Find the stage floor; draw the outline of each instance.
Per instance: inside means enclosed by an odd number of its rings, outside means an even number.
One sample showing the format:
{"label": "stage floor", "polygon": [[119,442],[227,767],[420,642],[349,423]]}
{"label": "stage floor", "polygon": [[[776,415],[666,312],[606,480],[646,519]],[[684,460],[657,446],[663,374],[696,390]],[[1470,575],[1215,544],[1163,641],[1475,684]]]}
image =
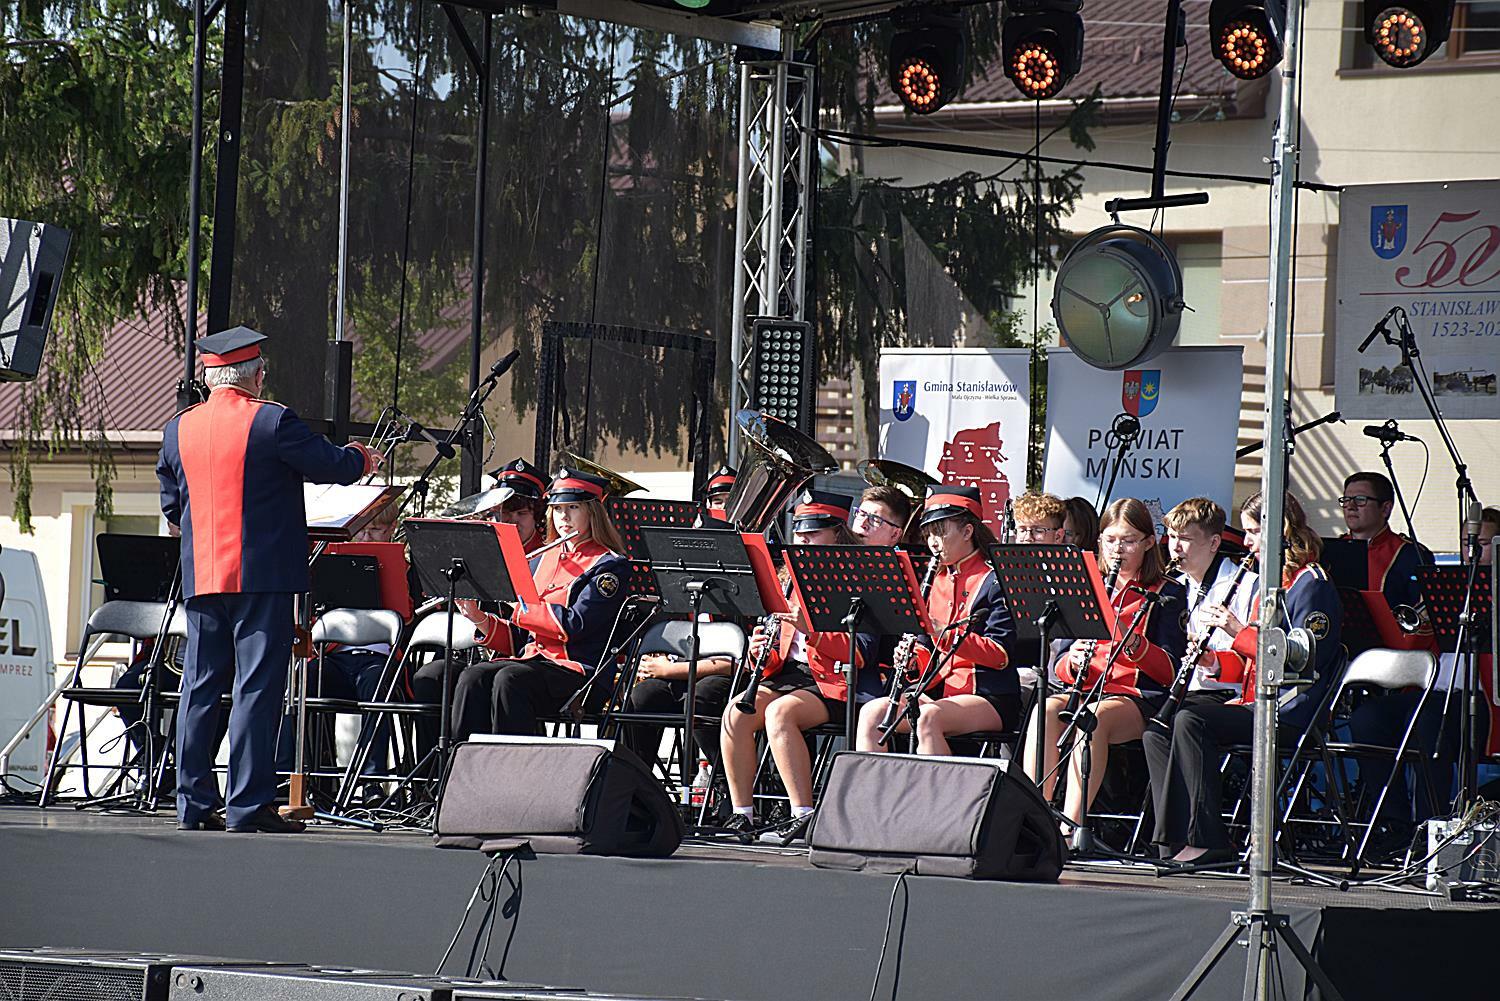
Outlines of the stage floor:
{"label": "stage floor", "polygon": [[[776,999],[860,1000],[870,996],[888,913],[894,913],[878,998],[1153,999],[1168,997],[1246,898],[1245,880],[1214,875],[1156,877],[1148,873],[1071,866],[1058,885],[1005,884],[930,877],[908,877],[900,894],[893,876],[814,869],[800,852],[690,844],[665,861],[543,856],[519,864],[490,954],[508,979],[579,985],[595,990],[757,1001]],[[0,947],[45,945],[187,953],[431,973],[447,945],[487,861],[473,852],[434,850],[427,835],[320,828],[300,836],[182,833],[168,817],[106,815],[63,808],[0,807]],[[1454,902],[1425,893],[1278,885],[1274,900],[1351,1001],[1408,997],[1493,998],[1497,989],[1484,957],[1500,936],[1500,906]],[[1236,947],[1197,997],[1239,998],[1245,951]],[[467,930],[445,972],[463,973],[471,939]],[[1288,966],[1288,997],[1302,997],[1301,976]]]}

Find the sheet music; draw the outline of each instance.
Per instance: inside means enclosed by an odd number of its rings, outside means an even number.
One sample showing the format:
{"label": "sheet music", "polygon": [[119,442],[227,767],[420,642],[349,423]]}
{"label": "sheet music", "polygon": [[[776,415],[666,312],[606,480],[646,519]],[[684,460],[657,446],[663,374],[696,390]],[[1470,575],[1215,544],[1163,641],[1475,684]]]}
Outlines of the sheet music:
{"label": "sheet music", "polygon": [[308,529],[341,529],[346,527],[379,500],[386,487],[380,484],[357,484],[349,485],[304,483],[304,499]]}

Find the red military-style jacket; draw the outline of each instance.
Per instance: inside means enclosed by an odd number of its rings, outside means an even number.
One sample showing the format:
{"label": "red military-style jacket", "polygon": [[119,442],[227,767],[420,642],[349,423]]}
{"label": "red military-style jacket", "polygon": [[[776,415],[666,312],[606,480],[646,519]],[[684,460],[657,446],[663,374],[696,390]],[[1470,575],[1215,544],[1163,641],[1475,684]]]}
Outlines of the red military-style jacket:
{"label": "red military-style jacket", "polygon": [[[844,701],[848,698],[844,667],[848,660],[849,643],[848,634],[837,632],[813,632],[804,635],[809,670],[821,694],[828,698]],[[880,689],[875,653],[878,641],[872,633],[855,633],[856,685],[861,695],[872,698]],[[774,648],[768,654],[763,676],[772,677],[781,672],[791,655],[795,636],[799,631],[792,622],[782,620]]]}
{"label": "red military-style jacket", "polygon": [[589,673],[599,666],[613,673],[613,665],[599,665],[624,598],[628,560],[591,539],[569,551],[566,546],[554,548],[531,560],[531,571],[541,603],[533,604],[519,603],[509,621],[492,615],[481,630],[481,642],[505,656],[502,649],[514,649],[513,626],[529,635],[518,657],[541,657],[580,673]]}
{"label": "red military-style jacket", "polygon": [[[517,656],[519,651],[525,648],[528,639],[527,634],[518,628],[505,623],[496,616],[491,616],[492,621],[485,624],[481,629],[483,645],[496,654],[498,659],[509,659]],[[524,550],[528,556],[544,544],[544,535],[540,528],[523,544]]]}
{"label": "red military-style jacket", "polygon": [[303,482],[352,484],[367,471],[369,451],[359,444],[339,447],[314,432],[286,406],[260,399],[236,385],[213,388],[207,400],[175,415],[166,425],[157,467],[162,510],[167,520],[181,528],[183,595],[188,598],[202,594],[271,592],[303,592],[309,590],[308,545]]}
{"label": "red military-style jacket", "polygon": [[[934,629],[937,655],[945,656],[952,651],[940,673],[942,698],[962,694],[1006,695],[1019,693],[1019,678],[1010,665],[1009,647],[1015,640],[1014,622],[993,569],[977,550],[952,567],[943,568],[934,576],[926,605]],[[934,652],[932,644],[925,644],[914,651],[917,670],[924,670]],[[973,615],[973,628],[947,628]]]}
{"label": "red military-style jacket", "polygon": [[[1103,686],[1103,692],[1110,695],[1153,696],[1164,694],[1170,686],[1186,646],[1186,590],[1180,582],[1163,578],[1144,590],[1167,598],[1166,607],[1158,607],[1138,591],[1127,587],[1119,601],[1116,613],[1116,637],[1124,637],[1133,627],[1136,634],[1117,658]],[[1083,685],[1092,686],[1108,663],[1114,647],[1114,641],[1099,641],[1087,666]],[[1076,676],[1070,649],[1058,660],[1057,673],[1066,684],[1073,684]],[[1090,642],[1080,640],[1073,643],[1074,650]],[[1134,625],[1141,614],[1147,617],[1141,626]]]}

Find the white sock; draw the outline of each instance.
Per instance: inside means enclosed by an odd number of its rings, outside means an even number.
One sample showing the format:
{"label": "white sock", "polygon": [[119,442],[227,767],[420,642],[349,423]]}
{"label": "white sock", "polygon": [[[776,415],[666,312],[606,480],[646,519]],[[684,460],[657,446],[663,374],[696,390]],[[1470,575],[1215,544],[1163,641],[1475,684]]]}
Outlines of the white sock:
{"label": "white sock", "polygon": [[815,808],[811,806],[792,806],[791,809],[793,818],[800,818],[812,814]]}
{"label": "white sock", "polygon": [[744,816],[746,819],[753,820],[753,806],[734,806],[733,813],[737,815]]}

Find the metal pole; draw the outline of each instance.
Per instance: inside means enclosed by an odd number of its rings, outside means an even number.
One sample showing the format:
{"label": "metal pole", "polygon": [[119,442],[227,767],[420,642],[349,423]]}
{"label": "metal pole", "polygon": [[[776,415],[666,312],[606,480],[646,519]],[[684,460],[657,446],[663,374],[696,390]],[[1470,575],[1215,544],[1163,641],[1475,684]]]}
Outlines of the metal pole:
{"label": "metal pole", "polygon": [[739,66],[740,80],[739,121],[734,267],[731,327],[731,363],[730,412],[728,442],[728,462],[737,465],[739,449],[738,425],[735,416],[744,405],[740,366],[742,361],[746,322],[747,265],[746,250],[749,237],[749,197],[751,166],[751,139],[753,128],[751,113],[752,69],[748,63]]}
{"label": "metal pole", "polygon": [[[481,100],[478,126],[472,258],[472,285],[469,390],[472,395],[478,388],[481,377],[481,340],[485,259],[485,205],[486,201],[490,98],[489,87],[493,62],[492,14],[484,13],[483,60],[479,81]],[[483,432],[483,421],[477,416],[470,421],[461,460],[460,495],[466,496],[479,490],[482,452],[480,438]]]}
{"label": "metal pole", "polygon": [[1152,199],[1164,198],[1165,175],[1170,139],[1170,114],[1175,95],[1176,48],[1183,34],[1181,0],[1168,0],[1164,28],[1162,62],[1152,173]]}
{"label": "metal pole", "polygon": [[199,233],[203,132],[203,92],[206,20],[203,0],[194,0],[193,20],[194,24],[191,143],[189,190],[188,249],[186,283],[186,326],[184,346],[184,376],[177,389],[177,409],[184,409],[195,402],[194,384],[196,354],[194,341],[197,335],[198,317],[198,273],[200,261]]}
{"label": "metal pole", "polygon": [[337,284],[334,341],[343,341],[346,328],[346,276],[348,257],[349,192],[351,163],[351,118],[352,88],[351,84],[352,6],[350,0],[344,0],[342,8],[343,23],[342,29],[341,122]]}
{"label": "metal pole", "polygon": [[[1288,300],[1297,150],[1293,144],[1298,113],[1296,86],[1303,0],[1288,0],[1281,78],[1280,112],[1273,141],[1271,202],[1272,220],[1268,286],[1269,333],[1267,343],[1261,534],[1261,571],[1262,591],[1254,714],[1252,824],[1249,909],[1251,916],[1264,918],[1272,909],[1272,871],[1275,859],[1276,705],[1280,672],[1264,669],[1286,650],[1275,650],[1273,632],[1281,623],[1287,423]],[[1250,962],[1255,963],[1256,998],[1269,997],[1272,964],[1266,948],[1273,931],[1263,919],[1258,923],[1259,943],[1252,938]]]}

